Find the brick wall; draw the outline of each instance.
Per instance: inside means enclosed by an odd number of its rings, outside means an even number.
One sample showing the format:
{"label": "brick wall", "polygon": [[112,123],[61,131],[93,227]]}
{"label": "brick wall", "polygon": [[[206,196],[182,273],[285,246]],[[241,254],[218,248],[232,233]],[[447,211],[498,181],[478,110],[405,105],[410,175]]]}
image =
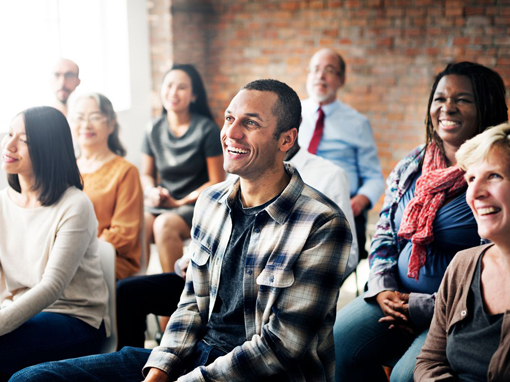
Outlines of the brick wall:
{"label": "brick wall", "polygon": [[[159,86],[162,63],[167,64],[172,58],[177,62],[190,62],[196,64],[205,79],[211,107],[221,127],[223,111],[240,86],[249,81],[260,78],[274,78],[284,81],[294,88],[302,98],[306,98],[306,68],[310,57],[318,48],[331,47],[341,52],[347,63],[347,83],[339,94],[341,99],[367,115],[372,124],[385,177],[389,173],[397,161],[424,139],[424,121],[427,98],[434,75],[450,61],[468,60],[475,61],[496,69],[502,76],[506,84],[510,86],[510,0],[308,0],[304,1],[282,0],[151,0],[150,18],[153,47],[152,56],[156,91]],[[170,32],[160,23],[171,20]],[[155,16],[159,8],[164,8],[165,15]],[[171,55],[161,61],[159,56],[163,53]],[[380,203],[374,210],[380,210]]]}

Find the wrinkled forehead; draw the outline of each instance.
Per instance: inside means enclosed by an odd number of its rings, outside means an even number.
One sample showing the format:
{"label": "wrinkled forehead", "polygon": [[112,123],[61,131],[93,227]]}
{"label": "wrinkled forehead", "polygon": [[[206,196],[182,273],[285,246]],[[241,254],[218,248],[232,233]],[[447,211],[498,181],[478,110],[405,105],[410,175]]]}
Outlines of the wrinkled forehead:
{"label": "wrinkled forehead", "polygon": [[317,52],[313,55],[310,61],[310,67],[331,67],[337,69],[335,70],[340,70],[340,66],[338,56],[332,52],[325,50]]}

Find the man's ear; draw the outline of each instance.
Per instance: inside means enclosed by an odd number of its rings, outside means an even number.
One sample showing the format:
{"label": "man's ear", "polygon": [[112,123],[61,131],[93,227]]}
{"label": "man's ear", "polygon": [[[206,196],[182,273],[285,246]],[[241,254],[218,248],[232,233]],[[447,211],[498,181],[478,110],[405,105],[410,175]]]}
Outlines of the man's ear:
{"label": "man's ear", "polygon": [[346,75],[344,72],[341,76],[340,74],[340,79],[341,83],[340,87],[338,89],[342,88],[345,84],[346,80]]}
{"label": "man's ear", "polygon": [[280,150],[284,152],[286,152],[292,148],[297,138],[298,131],[297,128],[292,128],[287,131],[283,132],[280,137]]}

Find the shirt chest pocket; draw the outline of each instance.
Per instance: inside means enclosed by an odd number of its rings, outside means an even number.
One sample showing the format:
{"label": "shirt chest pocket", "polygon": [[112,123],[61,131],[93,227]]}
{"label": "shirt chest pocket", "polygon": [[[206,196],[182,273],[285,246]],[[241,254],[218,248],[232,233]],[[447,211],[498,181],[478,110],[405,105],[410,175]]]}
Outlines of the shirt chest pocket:
{"label": "shirt chest pocket", "polygon": [[191,256],[191,261],[198,266],[201,267],[207,264],[210,258],[211,254],[211,250],[207,247],[201,244],[202,243],[193,242],[192,244],[193,246]]}
{"label": "shirt chest pocket", "polygon": [[257,284],[263,287],[284,288],[290,287],[294,282],[294,273],[292,269],[271,269],[265,268],[256,279]]}

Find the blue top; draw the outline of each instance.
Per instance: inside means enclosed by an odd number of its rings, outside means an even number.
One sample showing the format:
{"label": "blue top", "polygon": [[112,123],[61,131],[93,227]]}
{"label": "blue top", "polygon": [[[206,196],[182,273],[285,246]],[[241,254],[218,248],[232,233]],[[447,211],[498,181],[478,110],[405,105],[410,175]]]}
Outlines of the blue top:
{"label": "blue top", "polygon": [[[329,104],[322,106],[325,116],[324,133],[318,147],[316,155],[320,156],[329,160],[345,170],[349,180],[351,197],[357,194],[365,195],[370,201],[372,206],[376,203],[383,192],[385,186],[380,164],[377,154],[377,148],[373,136],[371,125],[366,117],[354,109],[336,100]],[[313,134],[318,115],[319,104],[309,98],[302,102],[302,114],[303,118],[298,136],[298,143],[307,150]]]}
{"label": "blue top", "polygon": [[[410,240],[404,240],[398,259],[398,272],[400,284],[405,291],[431,294],[437,292],[448,265],[457,252],[467,248],[479,245],[480,241],[477,231],[477,225],[471,210],[465,201],[465,191],[441,207],[437,213],[433,223],[434,241],[427,246],[427,257],[425,265],[419,270],[419,280],[407,277],[409,259],[412,249],[412,244]],[[395,215],[395,228],[399,230],[404,209],[415,194],[415,189],[417,180],[421,174],[421,169],[416,175],[411,185],[399,202]]]}

